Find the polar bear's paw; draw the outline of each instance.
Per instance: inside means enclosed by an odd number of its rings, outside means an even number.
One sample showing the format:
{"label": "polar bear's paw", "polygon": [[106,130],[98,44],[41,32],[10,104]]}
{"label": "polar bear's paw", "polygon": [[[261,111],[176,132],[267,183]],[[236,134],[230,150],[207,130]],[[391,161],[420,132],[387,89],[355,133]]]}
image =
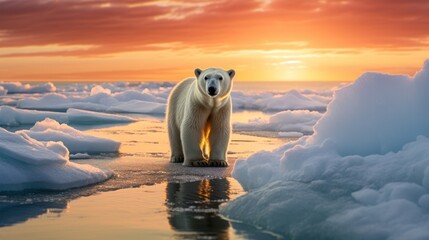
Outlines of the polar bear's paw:
{"label": "polar bear's paw", "polygon": [[170,160],[171,163],[183,163],[184,161],[184,156],[172,156]]}
{"label": "polar bear's paw", "polygon": [[199,161],[193,161],[191,162],[191,166],[196,167],[209,167],[209,163],[207,161],[203,160]]}
{"label": "polar bear's paw", "polygon": [[210,166],[213,167],[228,167],[229,165],[227,161],[223,160],[210,160],[209,163]]}

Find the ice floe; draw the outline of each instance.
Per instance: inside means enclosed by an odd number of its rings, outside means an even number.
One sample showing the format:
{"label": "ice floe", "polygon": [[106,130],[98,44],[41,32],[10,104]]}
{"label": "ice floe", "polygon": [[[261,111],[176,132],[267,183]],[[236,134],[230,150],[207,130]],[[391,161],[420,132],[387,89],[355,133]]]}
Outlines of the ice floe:
{"label": "ice floe", "polygon": [[93,184],[107,179],[112,176],[112,171],[104,170],[88,165],[78,164],[69,161],[69,152],[62,142],[41,142],[30,137],[23,132],[19,133],[12,133],[0,127],[0,191],[14,191],[28,189],[52,189],[59,190]]}
{"label": "ice floe", "polygon": [[56,88],[54,84],[49,82],[48,83],[38,84],[24,84],[20,82],[0,82],[0,87],[6,89],[8,94],[23,93],[38,93],[55,92]]}
{"label": "ice floe", "polygon": [[41,141],[59,141],[64,143],[70,153],[85,153],[89,154],[117,152],[120,146],[120,142],[109,139],[92,136],[71,127],[66,124],[61,124],[56,121],[48,118],[40,122],[37,122],[33,127],[28,130],[21,130],[16,133],[27,135],[34,139]]}
{"label": "ice floe", "polygon": [[60,123],[79,124],[96,124],[119,123],[124,123],[136,121],[137,119],[125,116],[82,110],[70,108],[65,113],[61,112],[40,111],[32,110],[18,109],[14,107],[6,106],[0,106],[0,126],[9,126],[32,125],[47,118],[53,119]]}
{"label": "ice floe", "polygon": [[313,91],[305,91],[291,90],[286,92],[267,92],[247,94],[247,93],[236,91],[232,92],[233,105],[234,109],[238,110],[242,109],[247,110],[257,110],[267,112],[276,112],[288,110],[302,110],[321,111],[325,111],[327,104],[331,101],[331,97],[325,90],[320,93]]}
{"label": "ice floe", "polygon": [[2,86],[0,86],[0,97],[2,95],[6,95],[7,94],[7,90]]}
{"label": "ice floe", "polygon": [[143,113],[154,113],[156,114],[165,113],[165,105],[166,99],[158,97],[144,91],[138,92],[134,90],[129,90],[122,92],[111,94],[109,90],[104,89],[100,86],[95,86],[91,92],[91,96],[77,96],[69,97],[60,93],[51,93],[38,98],[30,98],[20,99],[16,104],[18,108],[41,110],[64,111],[71,108],[101,112],[120,112]]}
{"label": "ice floe", "polygon": [[286,137],[292,135],[295,137],[304,135],[313,134],[313,127],[323,114],[317,111],[299,110],[288,110],[286,111],[279,112],[270,116],[269,119],[256,118],[246,123],[233,123],[234,130],[239,131],[268,131],[279,132],[279,135]]}

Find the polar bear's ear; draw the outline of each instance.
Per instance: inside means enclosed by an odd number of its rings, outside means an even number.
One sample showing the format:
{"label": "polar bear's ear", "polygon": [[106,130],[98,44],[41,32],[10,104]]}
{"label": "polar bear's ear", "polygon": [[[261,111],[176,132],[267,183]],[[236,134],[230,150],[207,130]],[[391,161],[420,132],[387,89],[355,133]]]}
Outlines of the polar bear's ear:
{"label": "polar bear's ear", "polygon": [[227,72],[230,77],[231,80],[235,75],[235,70],[231,69],[227,71]]}
{"label": "polar bear's ear", "polygon": [[202,70],[198,68],[197,67],[194,71],[196,77],[198,78],[202,72]]}

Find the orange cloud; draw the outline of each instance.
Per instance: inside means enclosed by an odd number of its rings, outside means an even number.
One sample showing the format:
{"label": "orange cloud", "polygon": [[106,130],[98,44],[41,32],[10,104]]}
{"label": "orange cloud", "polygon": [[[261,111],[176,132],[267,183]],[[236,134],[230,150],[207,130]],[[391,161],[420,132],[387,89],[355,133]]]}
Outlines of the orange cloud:
{"label": "orange cloud", "polygon": [[[254,56],[244,55],[247,59],[235,57],[238,62],[227,61],[234,65],[249,65],[252,57],[269,58],[269,61],[257,61],[261,72],[267,72],[271,69],[291,65],[286,63],[289,59],[280,59],[276,62],[265,53],[277,50],[283,51],[280,58],[295,58],[300,57],[296,53],[317,56],[329,54],[342,56],[333,60],[334,63],[342,63],[341,58],[346,55],[351,58],[364,52],[378,51],[381,55],[402,54],[418,56],[417,62],[422,62],[424,57],[415,52],[427,51],[429,43],[429,19],[426,14],[429,10],[429,2],[422,0],[396,1],[384,0],[351,0],[347,1],[329,0],[312,1],[292,0],[253,1],[245,0],[170,1],[166,0],[139,1],[135,0],[110,1],[106,0],[70,0],[66,1],[26,0],[0,0],[0,62],[10,59],[26,68],[26,58],[36,58],[41,61],[50,62],[49,58],[97,58],[101,62],[109,58],[140,52],[143,62],[150,51],[150,56],[165,56],[166,51],[173,53],[171,59],[177,60],[182,52],[197,54],[212,58],[215,53],[219,59],[231,52],[254,51]],[[102,71],[88,71],[76,61],[74,67],[63,68],[67,72],[82,73],[82,77],[94,77],[85,73]],[[301,72],[306,67],[306,77],[316,79],[307,71],[314,71],[308,61],[302,61]],[[21,72],[13,74],[9,71],[0,78],[17,78],[24,77]],[[186,59],[187,64],[178,67],[196,66],[201,63]],[[24,74],[29,79],[42,73],[29,71]],[[127,63],[122,63],[122,68],[117,72],[137,71],[126,67]],[[395,68],[388,60],[382,68]],[[98,66],[111,67],[109,60],[104,64],[94,64]],[[152,66],[153,69],[165,69],[167,65]],[[203,64],[222,62],[216,60],[203,62]],[[363,64],[366,70],[374,67]],[[338,79],[339,77],[325,76],[329,79]],[[412,66],[404,66],[407,70]],[[170,78],[178,77],[172,74]]]}

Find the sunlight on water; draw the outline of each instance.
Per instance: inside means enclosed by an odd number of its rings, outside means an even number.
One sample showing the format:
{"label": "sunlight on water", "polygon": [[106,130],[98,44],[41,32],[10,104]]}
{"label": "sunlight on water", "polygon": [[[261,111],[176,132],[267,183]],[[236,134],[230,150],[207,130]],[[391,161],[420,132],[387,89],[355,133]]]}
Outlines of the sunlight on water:
{"label": "sunlight on water", "polygon": [[157,239],[169,238],[184,239],[193,238],[216,239],[274,239],[274,236],[244,224],[230,222],[218,216],[218,208],[221,203],[234,199],[244,193],[241,187],[232,177],[222,179],[204,179],[199,181],[182,183],[170,182],[138,188],[123,189],[80,198],[60,206],[53,203],[39,209],[41,215],[22,224],[1,228],[0,233],[0,239],[57,239],[60,230],[61,239]]}

